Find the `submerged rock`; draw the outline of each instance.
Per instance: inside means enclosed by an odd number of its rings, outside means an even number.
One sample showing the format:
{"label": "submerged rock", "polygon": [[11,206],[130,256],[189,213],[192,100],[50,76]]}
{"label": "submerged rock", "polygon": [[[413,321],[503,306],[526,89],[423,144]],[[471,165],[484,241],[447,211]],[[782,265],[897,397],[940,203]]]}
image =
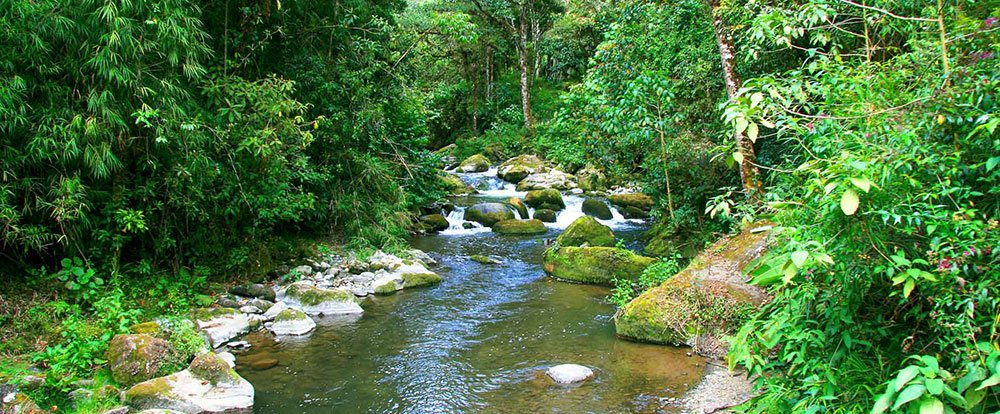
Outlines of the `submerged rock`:
{"label": "submerged rock", "polygon": [[553,210],[540,208],[535,210],[533,217],[535,219],[537,219],[543,222],[551,223],[555,223],[557,220],[557,213]]}
{"label": "submerged rock", "polygon": [[510,159],[502,163],[498,169],[497,176],[506,181],[513,183],[518,183],[528,176],[540,172],[545,172],[547,168],[542,160],[534,155],[522,155]]}
{"label": "submerged rock", "polygon": [[553,170],[548,172],[531,174],[519,182],[516,188],[519,191],[525,191],[545,189],[569,190],[577,187],[575,176],[559,171]]}
{"label": "submerged rock", "polygon": [[542,190],[533,190],[528,192],[525,198],[525,204],[535,208],[540,208],[544,205],[552,206],[552,210],[561,210],[565,208],[565,203],[561,194],[558,190],[552,189],[546,189]]}
{"label": "submerged rock", "polygon": [[174,410],[186,413],[215,413],[249,411],[254,403],[254,390],[252,385],[236,373],[225,360],[213,353],[205,353],[195,358],[187,369],[170,375],[149,380],[135,385],[124,393],[124,402],[137,411],[155,409]]}
{"label": "submerged rock", "polygon": [[547,229],[542,221],[535,219],[530,219],[528,220],[505,220],[495,223],[492,227],[493,232],[500,234],[519,234],[524,235],[543,234],[547,232]]}
{"label": "submerged rock", "polygon": [[154,337],[148,334],[120,334],[112,338],[104,357],[109,361],[108,366],[115,381],[124,386],[129,386],[159,376],[168,374],[170,370],[181,368],[186,361],[182,361],[181,357],[172,345],[165,340]]}
{"label": "submerged rock", "polygon": [[285,289],[283,301],[291,308],[295,308],[308,314],[336,315],[341,314],[354,314],[363,312],[356,297],[349,291],[345,289],[329,289],[317,287],[305,282],[297,282],[290,285]]}
{"label": "submerged rock", "polygon": [[554,366],[546,370],[546,374],[554,381],[561,384],[570,384],[584,381],[593,377],[595,373],[589,368],[581,365],[573,364],[563,364],[561,365]]}
{"label": "submerged rock", "polygon": [[611,247],[615,245],[615,236],[611,228],[601,223],[589,216],[581,216],[568,226],[564,232],[557,237],[556,241],[559,247],[577,247],[581,246],[602,247]]}
{"label": "submerged rock", "polygon": [[694,259],[689,266],[659,286],[645,292],[629,303],[615,318],[616,333],[623,338],[639,341],[666,344],[686,344],[694,347],[699,353],[710,356],[720,356],[725,354],[726,346],[721,338],[740,326],[746,312],[760,306],[768,300],[766,292],[758,287],[746,283],[743,268],[752,261],[762,255],[766,248],[767,232],[745,231],[739,235],[727,237],[715,243]]}
{"label": "submerged rock", "polygon": [[609,220],[613,218],[612,212],[609,206],[604,201],[591,198],[583,200],[582,209],[583,214],[604,220]]}
{"label": "submerged rock", "polygon": [[638,255],[628,250],[611,247],[555,247],[547,250],[545,254],[544,269],[546,273],[560,279],[590,284],[607,285],[612,285],[615,279],[637,280],[645,268],[652,264],[655,259]]}
{"label": "submerged rock", "polygon": [[513,210],[505,204],[495,203],[482,203],[471,206],[465,210],[464,220],[477,222],[484,226],[489,227],[501,220],[508,220],[516,218]]}
{"label": "submerged rock", "polygon": [[204,332],[208,338],[212,348],[216,348],[232,339],[247,333],[251,330],[251,323],[249,318],[244,314],[235,309],[227,308],[200,308],[192,311],[192,317],[198,329]]}
{"label": "submerged rock", "polygon": [[303,312],[295,309],[288,308],[283,310],[277,314],[269,328],[275,335],[302,335],[311,331],[316,327],[316,323],[307,315]]}
{"label": "submerged rock", "polygon": [[460,163],[458,170],[466,173],[479,172],[483,172],[489,170],[491,163],[488,158],[481,154],[477,154],[469,157]]}
{"label": "submerged rock", "polygon": [[481,255],[471,255],[470,259],[481,264],[499,264],[502,263],[498,260],[487,256]]}

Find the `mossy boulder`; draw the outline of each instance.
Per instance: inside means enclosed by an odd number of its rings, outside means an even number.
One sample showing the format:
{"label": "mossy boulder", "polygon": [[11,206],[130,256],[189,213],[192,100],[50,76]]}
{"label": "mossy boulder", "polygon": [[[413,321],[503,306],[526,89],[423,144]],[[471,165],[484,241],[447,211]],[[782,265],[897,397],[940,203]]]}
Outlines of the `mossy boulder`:
{"label": "mossy boulder", "polygon": [[544,172],[547,168],[543,161],[535,155],[526,154],[507,160],[499,166],[497,176],[504,180],[515,184],[521,181],[528,176],[537,172]]}
{"label": "mossy boulder", "polygon": [[510,205],[516,210],[518,214],[521,219],[528,219],[530,214],[526,205],[522,199],[518,197],[512,197],[506,202]]}
{"label": "mossy boulder", "polygon": [[401,273],[404,288],[410,288],[434,285],[439,283],[443,280],[441,276],[432,272],[416,272],[412,273]]}
{"label": "mossy boulder", "polygon": [[498,221],[516,219],[515,214],[511,207],[504,203],[480,203],[467,208],[464,214],[464,220],[477,222],[489,228]]}
{"label": "mossy boulder", "polygon": [[525,198],[525,204],[534,208],[538,208],[544,205],[552,206],[552,210],[561,210],[565,208],[565,203],[561,194],[558,190],[552,189],[545,189],[541,190],[534,190],[528,192]]}
{"label": "mossy boulder", "polygon": [[614,194],[608,197],[609,202],[613,205],[619,207],[633,207],[645,211],[650,211],[654,204],[653,199],[649,196],[643,193],[625,193],[623,194]]}
{"label": "mossy boulder", "polygon": [[546,172],[532,174],[526,177],[518,183],[516,187],[518,191],[526,191],[544,189],[571,190],[569,189],[577,188],[576,177],[567,173],[555,170],[551,170]]}
{"label": "mossy boulder", "polygon": [[476,190],[467,184],[459,177],[453,174],[442,172],[438,174],[443,186],[447,190],[449,194],[460,195],[473,194],[477,192]]}
{"label": "mossy boulder", "polygon": [[241,412],[251,409],[254,402],[254,390],[252,385],[236,373],[225,360],[213,353],[204,353],[195,358],[186,369],[164,377],[155,378],[136,384],[124,393],[124,402],[136,411],[149,410],[173,410],[186,413],[208,413]]}
{"label": "mossy boulder", "polygon": [[466,173],[479,172],[483,172],[488,170],[492,162],[487,157],[481,154],[477,154],[467,158],[459,164],[458,170]]}
{"label": "mossy boulder", "polygon": [[581,246],[602,247],[610,247],[615,245],[615,236],[610,227],[602,224],[590,216],[581,216],[567,227],[562,234],[560,234],[556,240],[559,247],[577,247]]}
{"label": "mossy boulder", "polygon": [[576,176],[579,188],[585,191],[597,191],[607,189],[608,185],[607,178],[603,171],[591,165],[587,165],[576,173]]}
{"label": "mossy boulder", "polygon": [[155,321],[149,321],[132,325],[129,329],[131,333],[136,334],[144,334],[155,335],[161,332],[161,327],[159,323]]}
{"label": "mossy boulder", "polygon": [[505,220],[495,223],[492,227],[493,232],[500,234],[515,234],[526,235],[543,234],[547,232],[547,229],[542,221],[535,219],[530,219],[528,220]]}
{"label": "mossy boulder", "polygon": [[286,308],[279,312],[275,317],[269,328],[275,335],[303,335],[313,330],[316,326],[315,322],[307,315],[303,312],[296,309]]}
{"label": "mossy boulder", "polygon": [[251,330],[251,321],[246,315],[235,309],[217,307],[213,308],[202,308],[191,310],[191,317],[198,329],[202,331],[207,337],[210,343],[213,348],[218,347],[232,339],[247,333]]}
{"label": "mossy boulder", "polygon": [[180,355],[168,341],[144,333],[142,334],[123,334],[113,337],[104,356],[109,361],[108,366],[115,381],[122,385],[129,386],[156,377],[165,375],[182,368],[186,362],[182,360]]}
{"label": "mossy boulder", "polygon": [[644,219],[649,218],[649,213],[639,208],[630,206],[620,207],[619,210],[625,218],[630,219]]}
{"label": "mossy boulder", "polygon": [[484,255],[471,255],[470,259],[481,264],[485,264],[490,265],[494,264],[498,264],[502,263],[498,260]]}
{"label": "mossy boulder", "polygon": [[715,243],[694,259],[688,267],[659,286],[645,292],[629,303],[615,318],[616,332],[622,338],[637,341],[664,344],[684,344],[694,347],[696,351],[704,355],[718,357],[727,353],[726,345],[720,338],[735,332],[750,312],[764,304],[768,299],[767,293],[758,287],[747,284],[743,270],[746,265],[763,254],[766,248],[767,231],[756,232],[748,230],[736,236],[727,237]]}
{"label": "mossy boulder", "polygon": [[355,295],[345,289],[329,289],[317,287],[305,281],[294,283],[288,286],[285,291],[284,301],[289,307],[298,309],[308,314],[321,314],[325,315],[346,314],[354,314],[363,312]]}
{"label": "mossy boulder", "polygon": [[583,200],[582,209],[583,214],[604,220],[609,220],[613,218],[612,212],[609,206],[604,201],[591,198]]}
{"label": "mossy boulder", "polygon": [[275,293],[273,289],[262,284],[247,284],[245,285],[237,285],[229,289],[229,293],[238,296],[262,299],[273,302],[275,299]]}
{"label": "mossy boulder", "polygon": [[546,251],[544,261],[544,269],[546,273],[560,279],[583,283],[611,286],[615,279],[637,280],[639,276],[655,259],[638,255],[626,249],[610,247],[553,247]]}
{"label": "mossy boulder", "polygon": [[533,218],[539,220],[543,222],[551,223],[555,223],[557,220],[557,212],[553,210],[549,209],[544,209],[540,208],[535,210]]}
{"label": "mossy boulder", "polygon": [[443,215],[439,214],[430,214],[428,215],[421,216],[419,220],[422,227],[427,230],[437,232],[449,229],[450,224],[447,219]]}

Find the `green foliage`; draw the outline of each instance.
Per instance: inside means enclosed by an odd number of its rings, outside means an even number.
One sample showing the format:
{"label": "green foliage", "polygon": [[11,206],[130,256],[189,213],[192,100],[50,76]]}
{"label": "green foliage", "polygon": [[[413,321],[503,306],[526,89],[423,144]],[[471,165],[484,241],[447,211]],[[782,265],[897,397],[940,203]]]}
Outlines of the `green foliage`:
{"label": "green foliage", "polygon": [[101,277],[97,276],[94,270],[85,266],[84,262],[78,257],[71,258],[64,258],[61,262],[63,269],[56,273],[54,277],[63,284],[72,298],[73,298],[79,303],[88,304],[100,296],[104,288],[105,282]]}
{"label": "green foliage", "polygon": [[682,270],[683,258],[679,255],[661,258],[659,261],[653,263],[642,272],[637,281],[626,279],[614,279],[613,283],[612,294],[608,297],[608,301],[620,309],[624,308],[630,301],[644,292],[662,284]]}

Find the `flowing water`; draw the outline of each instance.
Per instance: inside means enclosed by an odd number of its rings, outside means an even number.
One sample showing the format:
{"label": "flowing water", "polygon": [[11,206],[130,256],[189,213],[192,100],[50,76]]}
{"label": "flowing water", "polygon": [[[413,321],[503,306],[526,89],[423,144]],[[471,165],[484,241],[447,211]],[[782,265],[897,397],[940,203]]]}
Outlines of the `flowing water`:
{"label": "flowing water", "polygon": [[[703,376],[703,360],[686,355],[686,350],[617,340],[614,335],[613,307],[604,301],[609,289],[555,281],[545,276],[540,267],[545,239],[552,239],[580,214],[581,197],[567,196],[567,207],[544,236],[501,236],[482,228],[465,229],[461,217],[464,207],[479,201],[525,195],[496,180],[492,172],[460,175],[468,182],[481,187],[480,195],[454,200],[460,207],[448,217],[453,226],[442,234],[415,238],[411,245],[434,255],[441,262],[434,270],[445,278],[441,285],[366,300],[361,318],[317,318],[318,328],[305,337],[284,337],[277,343],[262,334],[252,341],[256,346],[238,358],[238,371],[256,387],[255,413],[535,413],[640,413],[671,412],[666,400],[680,396]],[[562,386],[551,383],[543,374],[545,367],[572,362],[593,368],[597,377],[580,385]],[[635,249],[642,225],[617,215],[606,222]],[[278,359],[278,366],[260,371],[252,369],[253,362],[267,358]],[[499,265],[483,265],[467,258],[478,253],[501,260]]]}

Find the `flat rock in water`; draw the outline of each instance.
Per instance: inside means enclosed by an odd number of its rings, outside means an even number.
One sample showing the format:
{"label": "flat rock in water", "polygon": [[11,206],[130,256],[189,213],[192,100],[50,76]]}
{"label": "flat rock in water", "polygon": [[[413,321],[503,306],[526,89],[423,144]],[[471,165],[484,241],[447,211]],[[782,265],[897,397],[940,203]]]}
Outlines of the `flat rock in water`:
{"label": "flat rock in water", "polygon": [[581,365],[573,364],[563,364],[549,368],[545,373],[556,382],[562,384],[569,384],[584,381],[594,376],[594,372],[589,368]]}
{"label": "flat rock in water", "polygon": [[313,330],[316,326],[315,322],[303,312],[295,309],[285,309],[278,314],[269,328],[275,335],[303,335]]}
{"label": "flat rock in water", "polygon": [[235,309],[227,308],[202,308],[193,311],[193,318],[197,327],[205,333],[208,337],[212,347],[215,348],[232,339],[249,332],[251,328],[249,318],[244,314]]}

